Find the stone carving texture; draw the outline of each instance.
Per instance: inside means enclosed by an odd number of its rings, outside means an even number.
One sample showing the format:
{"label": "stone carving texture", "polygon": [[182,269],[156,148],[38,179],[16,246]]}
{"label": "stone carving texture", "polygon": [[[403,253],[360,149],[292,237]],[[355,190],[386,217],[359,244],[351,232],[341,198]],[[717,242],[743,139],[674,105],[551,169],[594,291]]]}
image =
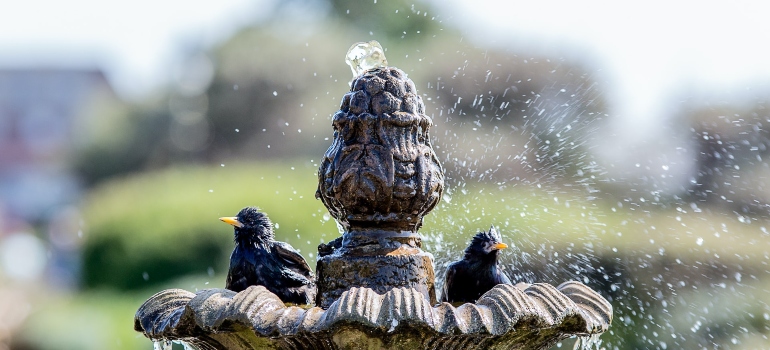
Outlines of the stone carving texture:
{"label": "stone carving texture", "polygon": [[375,256],[322,257],[317,265],[317,274],[324,277],[317,280],[317,285],[324,298],[319,298],[316,305],[322,308],[327,308],[352,286],[367,287],[378,293],[383,294],[394,288],[411,288],[423,294],[433,303],[437,300],[434,287],[435,281],[432,265],[432,255],[423,252],[419,254],[410,254]]}
{"label": "stone carving texture", "polygon": [[433,121],[424,114],[424,104],[413,83],[404,72],[394,67],[376,67],[359,74],[351,84],[351,90],[343,96],[340,109],[333,117],[334,140],[321,161],[316,195],[345,230],[341,240],[319,247],[319,259],[316,267],[318,291],[316,304],[325,309],[351,287],[369,287],[380,293],[402,287],[418,289],[431,303],[436,301],[432,255],[421,251],[421,237],[417,232],[425,215],[436,206],[442,195],[444,183],[444,171],[432,148],[428,133]]}
{"label": "stone carving texture", "polygon": [[319,185],[316,196],[321,199],[332,215],[346,230],[376,226],[401,231],[416,231],[421,226],[423,216],[437,204],[442,195],[444,172],[431,146],[428,132],[432,122],[424,113],[424,104],[413,83],[404,72],[394,67],[385,67],[367,71],[353,81],[351,91],[344,95],[340,109],[334,116],[332,121],[334,133],[333,142],[325,154],[319,170]]}
{"label": "stone carving texture", "polygon": [[560,340],[574,335],[587,336],[606,331],[612,320],[612,307],[605,299],[579,282],[567,282],[557,287],[545,284],[498,285],[481,297],[476,304],[468,303],[456,307],[445,302],[433,307],[422,293],[412,289],[396,288],[381,295],[368,288],[353,288],[346,292],[326,310],[316,307],[308,309],[285,305],[274,295],[261,286],[253,286],[239,293],[221,289],[209,289],[194,293],[178,289],[163,290],[146,301],[135,314],[135,329],[151,339],[180,340],[202,349],[437,349],[448,348],[471,349],[546,349]]}

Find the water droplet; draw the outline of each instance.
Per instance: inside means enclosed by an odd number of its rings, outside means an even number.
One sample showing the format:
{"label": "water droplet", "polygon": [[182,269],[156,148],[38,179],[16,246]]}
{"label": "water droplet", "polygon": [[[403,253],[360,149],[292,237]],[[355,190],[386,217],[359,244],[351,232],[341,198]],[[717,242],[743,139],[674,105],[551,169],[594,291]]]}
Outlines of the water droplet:
{"label": "water droplet", "polygon": [[387,61],[385,57],[383,47],[375,40],[367,42],[361,42],[353,44],[349,49],[346,55],[345,61],[351,68],[354,78],[368,70],[387,66]]}
{"label": "water droplet", "polygon": [[160,341],[154,341],[153,344],[154,350],[172,350],[172,342],[167,340],[162,340]]}
{"label": "water droplet", "polygon": [[394,319],[391,322],[391,326],[389,330],[389,332],[392,332],[398,325],[398,320]]}

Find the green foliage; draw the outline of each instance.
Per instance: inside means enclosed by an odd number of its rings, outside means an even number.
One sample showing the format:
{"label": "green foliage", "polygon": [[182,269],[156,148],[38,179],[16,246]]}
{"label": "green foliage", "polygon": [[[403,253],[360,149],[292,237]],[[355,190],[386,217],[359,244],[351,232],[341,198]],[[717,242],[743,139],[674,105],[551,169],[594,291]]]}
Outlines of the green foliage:
{"label": "green foliage", "polygon": [[351,76],[350,71],[343,61],[345,51],[355,39],[343,28],[332,23],[307,23],[314,31],[301,39],[286,40],[285,32],[296,30],[296,23],[274,23],[269,26],[244,29],[212,52],[211,56],[217,67],[213,80],[206,92],[208,103],[207,121],[211,126],[211,143],[205,152],[209,154],[226,154],[248,158],[282,157],[288,155],[295,157],[307,154],[317,157],[321,155],[315,151],[318,147],[328,147],[322,136],[331,135],[330,117],[339,107],[341,97],[349,88],[347,82]]}
{"label": "green foliage", "polygon": [[87,230],[83,258],[83,285],[88,288],[105,287],[128,290],[146,287],[188,274],[221,273],[227,269],[232,243],[232,228],[217,219],[223,216],[233,216],[243,207],[251,205],[260,207],[276,224],[276,239],[288,242],[300,250],[312,263],[318,243],[326,236],[327,241],[337,236],[337,229],[320,202],[314,199],[316,166],[307,161],[288,161],[201,167],[188,166],[116,180],[98,187],[89,195],[83,207]]}
{"label": "green foliage", "polygon": [[27,321],[23,330],[14,340],[15,344],[10,348],[50,350],[86,350],[109,349],[118,350],[151,349],[151,342],[133,330],[133,315],[145,296],[108,293],[83,293],[72,296],[62,296],[50,297],[35,306],[39,309],[45,309],[45,312],[35,312]]}
{"label": "green foliage", "polygon": [[340,18],[361,28],[363,32],[370,31],[378,38],[386,37],[390,39],[421,39],[440,30],[439,21],[434,20],[429,4],[423,1],[388,0],[378,1],[330,0],[333,11]]}
{"label": "green foliage", "polygon": [[73,164],[74,169],[87,185],[91,185],[116,175],[132,172],[142,168],[147,164],[149,159],[155,156],[167,146],[166,140],[169,126],[169,114],[157,107],[140,107],[136,106],[127,110],[119,103],[115,103],[91,112],[99,117],[90,118],[101,122],[84,125],[79,125],[81,138],[88,141],[80,145],[74,155]]}

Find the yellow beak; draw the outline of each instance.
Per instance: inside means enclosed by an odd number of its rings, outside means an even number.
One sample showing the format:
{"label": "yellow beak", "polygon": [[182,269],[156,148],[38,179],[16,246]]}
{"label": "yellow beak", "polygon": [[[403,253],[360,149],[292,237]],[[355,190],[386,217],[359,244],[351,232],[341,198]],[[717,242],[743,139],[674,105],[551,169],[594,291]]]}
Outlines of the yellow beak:
{"label": "yellow beak", "polygon": [[238,221],[236,217],[221,217],[218,219],[228,224],[232,225],[236,227],[243,227],[243,225],[242,223]]}
{"label": "yellow beak", "polygon": [[499,242],[500,243],[496,243],[493,247],[498,250],[507,248],[508,246],[507,244]]}

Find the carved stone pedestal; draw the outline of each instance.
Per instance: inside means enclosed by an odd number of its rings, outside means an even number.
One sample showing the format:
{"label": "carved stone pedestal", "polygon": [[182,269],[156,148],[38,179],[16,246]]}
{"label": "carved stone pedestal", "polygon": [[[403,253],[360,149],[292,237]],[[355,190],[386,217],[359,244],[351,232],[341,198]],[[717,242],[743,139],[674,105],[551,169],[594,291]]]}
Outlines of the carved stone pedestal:
{"label": "carved stone pedestal", "polygon": [[384,294],[394,288],[411,288],[422,294],[433,305],[437,303],[436,293],[434,286],[434,272],[432,264],[432,254],[422,252],[417,254],[400,254],[369,256],[353,256],[331,255],[320,258],[317,264],[317,283],[319,291],[316,306],[326,309],[346,291],[350,289],[350,285],[369,288],[379,294]]}
{"label": "carved stone pedestal", "polygon": [[352,82],[350,91],[343,97],[340,109],[333,117],[334,140],[324,156],[319,171],[319,184],[316,195],[345,230],[341,240],[319,247],[319,259],[316,270],[318,291],[316,304],[323,308],[328,307],[345,291],[353,287],[368,287],[378,293],[385,293],[394,288],[413,288],[423,294],[432,304],[436,302],[432,256],[421,250],[421,238],[417,231],[422,224],[422,219],[440,200],[443,190],[444,172],[431,146],[428,132],[432,122],[424,113],[424,105],[413,83],[404,72],[394,67],[380,67],[363,72]]}

